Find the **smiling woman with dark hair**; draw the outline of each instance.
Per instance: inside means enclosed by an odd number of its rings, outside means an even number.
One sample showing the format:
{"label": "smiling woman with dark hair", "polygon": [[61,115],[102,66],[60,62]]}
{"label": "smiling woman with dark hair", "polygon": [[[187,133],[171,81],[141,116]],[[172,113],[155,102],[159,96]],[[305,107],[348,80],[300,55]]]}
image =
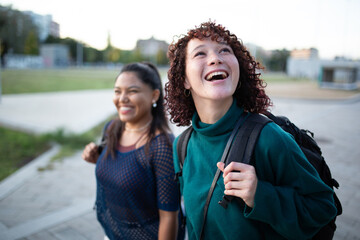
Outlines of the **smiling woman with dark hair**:
{"label": "smiling woman with dark hair", "polygon": [[162,87],[160,76],[155,66],[149,63],[132,63],[123,67],[114,84],[113,102],[118,112],[118,117],[105,125],[106,145],[99,155],[99,147],[92,143],[88,144],[84,149],[82,157],[88,162],[96,164],[96,173],[97,187],[96,206],[97,216],[108,238],[112,240],[117,239],[155,239],[176,239],[178,226],[178,213],[179,200],[178,187],[173,179],[174,173],[171,147],[173,136],[170,132],[164,110]]}
{"label": "smiling woman with dark hair", "polygon": [[[257,71],[260,67],[239,39],[222,26],[211,22],[207,22],[191,30],[176,42],[170,45],[168,54],[170,61],[165,97],[171,120],[181,126],[192,124],[193,130],[187,144],[185,160],[181,170],[176,146],[179,138],[174,141],[174,166],[179,179],[187,216],[187,227],[190,240],[201,239],[310,239],[337,214],[333,199],[333,191],[320,178],[292,137],[273,122],[266,124],[260,134],[253,153],[255,166],[237,162],[233,162],[226,166],[219,162],[224,151],[226,143],[240,118],[240,127],[248,117],[267,110],[271,102],[264,89],[265,85]],[[237,200],[230,203],[226,209],[218,204],[224,194],[232,196]],[[224,173],[212,184],[213,178],[219,168]],[[202,212],[208,199],[209,201],[207,216]],[[211,198],[207,197],[211,186],[215,187]]]}

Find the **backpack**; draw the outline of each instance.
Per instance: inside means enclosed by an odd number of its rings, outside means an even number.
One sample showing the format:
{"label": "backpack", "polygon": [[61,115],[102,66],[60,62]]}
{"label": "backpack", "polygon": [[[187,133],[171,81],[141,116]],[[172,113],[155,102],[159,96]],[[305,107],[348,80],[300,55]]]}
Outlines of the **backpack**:
{"label": "backpack", "polygon": [[[244,112],[238,121],[227,143],[221,160],[226,166],[233,161],[239,161],[243,163],[250,164],[255,166],[255,159],[252,157],[257,140],[263,127],[269,122],[273,122],[280,126],[285,131],[292,135],[310,163],[311,163],[318,173],[323,182],[333,189],[339,187],[339,183],[332,177],[331,172],[322,155],[321,149],[314,139],[314,134],[308,130],[300,129],[287,118],[283,116],[275,116],[267,111],[262,114],[257,114],[251,113],[249,117],[244,120],[246,114]],[[177,179],[182,173],[182,169],[186,155],[187,144],[190,138],[193,129],[191,125],[180,135],[176,146],[179,160],[180,171],[176,176]],[[312,239],[332,239],[336,228],[336,216],[328,224],[321,228],[319,232]],[[201,232],[202,237],[208,207],[213,190],[220,175],[220,170],[217,170],[212,184],[210,188],[204,210],[203,220],[203,224]],[[238,199],[237,197],[224,195],[219,204],[225,208],[231,202],[233,198]],[[337,209],[337,216],[342,214],[342,204],[334,192],[334,202]],[[241,121],[245,121],[240,128],[239,127]]]}

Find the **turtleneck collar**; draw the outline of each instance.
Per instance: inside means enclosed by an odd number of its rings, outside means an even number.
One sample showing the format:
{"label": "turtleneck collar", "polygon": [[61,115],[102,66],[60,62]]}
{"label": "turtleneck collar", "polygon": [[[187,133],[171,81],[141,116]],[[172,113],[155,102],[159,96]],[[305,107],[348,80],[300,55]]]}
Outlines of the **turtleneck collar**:
{"label": "turtleneck collar", "polygon": [[231,132],[235,124],[244,110],[241,107],[237,106],[237,102],[235,98],[234,98],[232,104],[226,114],[215,123],[213,124],[208,124],[201,122],[199,116],[197,112],[195,112],[192,119],[192,123],[194,130],[200,134],[207,136],[216,136],[221,135],[228,132]]}

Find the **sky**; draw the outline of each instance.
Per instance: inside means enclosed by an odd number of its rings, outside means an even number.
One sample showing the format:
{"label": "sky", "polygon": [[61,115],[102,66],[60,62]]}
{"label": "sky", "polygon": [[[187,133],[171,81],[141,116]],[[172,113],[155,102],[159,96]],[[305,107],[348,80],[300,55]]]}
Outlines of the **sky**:
{"label": "sky", "polygon": [[320,58],[331,59],[336,56],[342,56],[353,59],[360,59],[360,0],[220,0],[126,0],[0,0],[1,5],[12,5],[12,9],[17,9],[22,11],[29,10],[42,15],[50,14],[55,22],[60,23],[60,38],[70,37],[85,43],[100,50],[106,48],[108,33],[110,33],[112,45],[121,49],[134,49],[137,39],[147,39],[151,37],[171,43],[180,35],[210,19],[226,27],[246,44],[250,43],[261,47],[266,50],[285,49],[289,50],[316,47],[319,51]]}

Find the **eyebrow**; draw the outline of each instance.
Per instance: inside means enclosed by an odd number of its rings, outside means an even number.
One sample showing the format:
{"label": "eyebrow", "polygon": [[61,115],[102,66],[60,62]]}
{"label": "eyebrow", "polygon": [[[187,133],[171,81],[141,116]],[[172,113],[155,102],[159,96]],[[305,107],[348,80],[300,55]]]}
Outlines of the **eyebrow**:
{"label": "eyebrow", "polygon": [[[198,46],[193,49],[190,53],[192,54],[192,53],[200,48],[204,47],[206,45],[202,44]],[[230,47],[228,43],[224,42],[218,42],[218,44],[225,45],[225,46],[229,46]]]}
{"label": "eyebrow", "polygon": [[192,53],[200,48],[204,47],[206,45],[203,44],[201,45],[200,45],[194,48],[191,52]]}
{"label": "eyebrow", "polygon": [[[134,88],[141,89],[141,87],[134,85],[130,86],[126,88],[128,89]],[[114,86],[115,89],[119,89],[122,87]]]}

